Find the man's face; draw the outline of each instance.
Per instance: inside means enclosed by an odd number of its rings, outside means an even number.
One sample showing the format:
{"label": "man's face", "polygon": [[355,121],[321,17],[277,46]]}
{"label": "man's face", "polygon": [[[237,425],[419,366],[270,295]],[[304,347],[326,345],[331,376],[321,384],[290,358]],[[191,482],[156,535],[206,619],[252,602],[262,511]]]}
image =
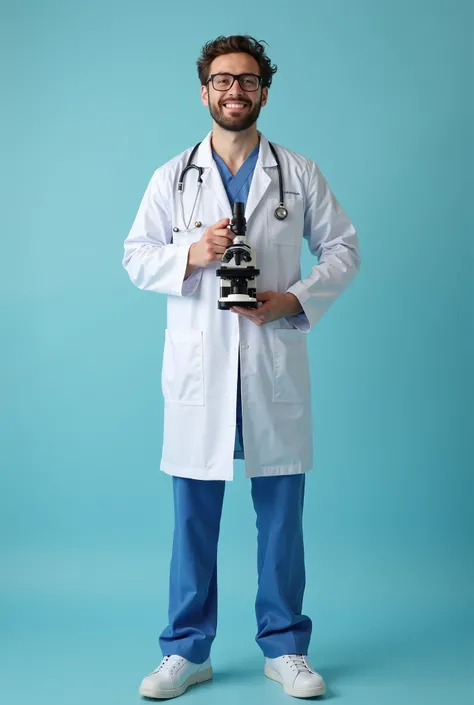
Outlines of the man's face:
{"label": "man's face", "polygon": [[[202,101],[204,105],[208,105],[210,113],[214,121],[223,129],[236,132],[246,130],[256,122],[261,109],[267,102],[268,88],[259,87],[255,92],[242,89],[237,79],[227,91],[216,91],[210,81],[207,86],[201,86]],[[209,76],[216,73],[230,73],[236,75],[244,73],[252,73],[260,76],[260,70],[257,61],[249,55],[244,53],[234,53],[216,57],[211,64]],[[229,107],[231,103],[240,103],[242,107]]]}

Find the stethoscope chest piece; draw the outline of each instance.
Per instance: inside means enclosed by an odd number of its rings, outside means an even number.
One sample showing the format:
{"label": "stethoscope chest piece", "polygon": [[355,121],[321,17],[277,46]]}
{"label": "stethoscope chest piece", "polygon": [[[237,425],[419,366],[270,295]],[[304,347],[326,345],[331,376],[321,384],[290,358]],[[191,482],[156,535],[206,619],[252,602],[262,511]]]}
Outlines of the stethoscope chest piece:
{"label": "stethoscope chest piece", "polygon": [[275,209],[274,213],[275,217],[279,220],[284,220],[286,219],[288,215],[288,210],[283,206],[285,205],[281,204]]}

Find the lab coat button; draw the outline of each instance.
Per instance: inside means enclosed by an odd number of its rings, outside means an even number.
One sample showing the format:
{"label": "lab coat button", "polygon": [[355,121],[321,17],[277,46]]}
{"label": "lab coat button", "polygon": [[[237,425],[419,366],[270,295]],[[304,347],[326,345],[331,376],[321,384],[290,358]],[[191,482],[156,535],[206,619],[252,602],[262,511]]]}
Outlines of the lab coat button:
{"label": "lab coat button", "polygon": [[246,349],[250,346],[246,344],[242,344],[241,347],[242,349]]}

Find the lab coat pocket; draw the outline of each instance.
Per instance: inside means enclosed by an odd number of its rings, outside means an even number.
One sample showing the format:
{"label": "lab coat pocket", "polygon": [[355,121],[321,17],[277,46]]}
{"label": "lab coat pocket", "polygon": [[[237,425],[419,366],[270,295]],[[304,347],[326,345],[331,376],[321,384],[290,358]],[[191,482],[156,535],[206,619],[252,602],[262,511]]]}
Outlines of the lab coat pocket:
{"label": "lab coat pocket", "polygon": [[291,328],[285,329],[274,329],[273,362],[273,402],[290,403],[303,403],[309,394],[309,376],[305,334],[297,329]]}
{"label": "lab coat pocket", "polygon": [[191,405],[204,405],[203,345],[202,338],[203,334],[202,330],[194,329],[174,329],[166,328],[165,333],[165,338],[162,369],[162,390],[165,400],[169,402]]}
{"label": "lab coat pocket", "polygon": [[279,203],[269,201],[267,207],[267,224],[269,241],[272,244],[297,247],[301,247],[304,225],[304,206],[302,197],[298,195],[285,194],[284,198],[284,202],[288,212],[287,217],[283,220],[278,220],[275,216],[275,209]]}
{"label": "lab coat pocket", "polygon": [[174,231],[172,234],[172,241],[174,244],[183,245],[191,244],[200,240],[207,226],[201,224],[201,226],[197,228],[193,228],[192,230],[188,232],[183,230],[176,233]]}

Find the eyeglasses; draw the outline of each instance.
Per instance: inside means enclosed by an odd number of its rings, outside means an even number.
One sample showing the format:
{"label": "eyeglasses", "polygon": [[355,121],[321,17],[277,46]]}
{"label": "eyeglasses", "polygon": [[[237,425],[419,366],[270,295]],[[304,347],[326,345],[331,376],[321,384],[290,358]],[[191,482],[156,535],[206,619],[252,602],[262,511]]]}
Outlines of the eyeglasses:
{"label": "eyeglasses", "polygon": [[232,87],[236,79],[237,79],[242,90],[250,92],[257,91],[262,82],[262,77],[251,73],[246,73],[238,75],[234,75],[229,73],[219,73],[215,74],[212,74],[206,82],[206,86],[210,82],[212,82],[213,88],[218,91],[227,91]]}

